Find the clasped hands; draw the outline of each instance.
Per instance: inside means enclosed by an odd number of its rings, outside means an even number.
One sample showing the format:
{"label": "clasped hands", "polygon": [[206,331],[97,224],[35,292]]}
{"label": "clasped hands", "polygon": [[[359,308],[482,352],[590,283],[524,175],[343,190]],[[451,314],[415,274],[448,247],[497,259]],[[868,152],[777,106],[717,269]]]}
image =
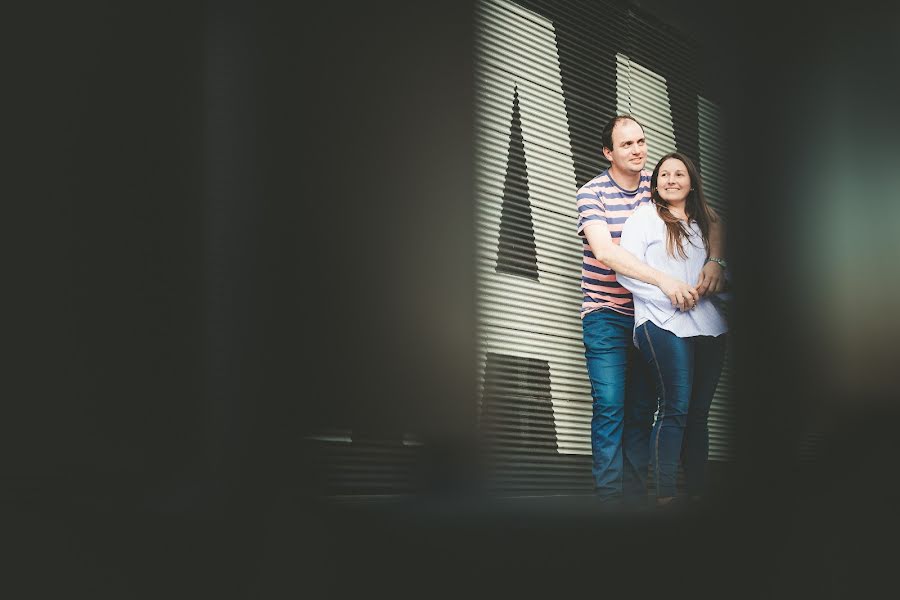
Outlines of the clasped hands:
{"label": "clasped hands", "polygon": [[673,306],[682,311],[693,309],[701,297],[713,294],[723,290],[725,284],[724,269],[718,264],[714,262],[707,262],[703,268],[697,283],[693,286],[674,278],[670,277],[661,283],[659,287],[670,300]]}

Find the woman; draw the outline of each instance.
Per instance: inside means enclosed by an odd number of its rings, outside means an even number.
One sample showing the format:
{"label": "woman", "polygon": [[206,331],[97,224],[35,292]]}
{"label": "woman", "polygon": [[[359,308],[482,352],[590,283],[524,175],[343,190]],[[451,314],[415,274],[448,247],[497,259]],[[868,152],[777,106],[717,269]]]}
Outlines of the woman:
{"label": "woman", "polygon": [[[724,360],[727,323],[709,297],[702,297],[694,306],[683,312],[673,307],[669,299],[657,287],[617,274],[618,281],[633,294],[635,307],[634,341],[656,378],[659,402],[657,418],[652,431],[650,452],[657,482],[657,504],[661,506],[671,503],[676,495],[676,477],[679,458],[682,453],[688,494],[692,499],[699,499],[705,487],[705,472],[708,450],[708,413]],[[708,240],[710,224],[718,218],[706,204],[699,175],[692,161],[682,154],[676,152],[664,156],[654,168],[651,180],[652,203],[638,208],[624,225],[620,245],[652,267],[686,282],[697,281],[704,265],[708,260]],[[724,268],[724,261],[716,260]]]}

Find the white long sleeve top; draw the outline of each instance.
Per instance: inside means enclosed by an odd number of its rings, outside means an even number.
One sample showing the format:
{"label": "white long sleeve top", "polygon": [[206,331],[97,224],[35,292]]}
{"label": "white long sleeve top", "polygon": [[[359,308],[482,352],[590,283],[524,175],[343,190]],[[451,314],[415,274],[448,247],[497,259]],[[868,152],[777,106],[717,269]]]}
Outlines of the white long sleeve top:
{"label": "white long sleeve top", "polygon": [[[668,254],[666,247],[666,225],[658,215],[655,204],[647,204],[637,209],[624,225],[619,245],[650,266],[677,279],[693,284],[698,280],[707,257],[699,227],[694,221],[688,228],[690,236],[684,247],[688,259],[683,259],[677,252],[674,258]],[[695,308],[685,311],[673,307],[670,300],[657,286],[617,273],[616,277],[623,287],[633,294],[635,307],[635,329],[648,320],[680,337],[705,336],[719,336],[727,331],[727,323],[714,304],[708,297],[701,297]]]}

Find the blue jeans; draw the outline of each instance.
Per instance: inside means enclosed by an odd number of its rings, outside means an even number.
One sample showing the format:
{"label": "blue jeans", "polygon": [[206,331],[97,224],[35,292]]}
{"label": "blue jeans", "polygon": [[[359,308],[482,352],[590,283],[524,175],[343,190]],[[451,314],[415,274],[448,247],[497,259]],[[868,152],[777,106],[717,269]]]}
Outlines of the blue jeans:
{"label": "blue jeans", "polygon": [[647,321],[637,328],[636,335],[639,348],[654,374],[659,398],[659,412],[651,434],[651,459],[656,475],[658,497],[676,496],[676,479],[679,456],[683,459],[687,491],[690,496],[700,496],[704,490],[709,438],[708,423],[709,410],[723,365],[726,343],[726,334],[716,337],[708,336],[680,337]]}
{"label": "blue jeans", "polygon": [[596,494],[604,500],[617,500],[623,497],[629,501],[646,502],[650,436],[656,399],[652,376],[647,365],[633,345],[633,317],[602,309],[586,314],[583,319],[583,337],[592,397],[591,441],[593,462],[592,471]]}

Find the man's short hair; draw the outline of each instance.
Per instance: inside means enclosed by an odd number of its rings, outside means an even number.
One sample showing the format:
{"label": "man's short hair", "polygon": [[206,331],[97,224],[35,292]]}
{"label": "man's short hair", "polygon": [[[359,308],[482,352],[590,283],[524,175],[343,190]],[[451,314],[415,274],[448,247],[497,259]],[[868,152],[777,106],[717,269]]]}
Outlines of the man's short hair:
{"label": "man's short hair", "polygon": [[607,122],[601,134],[602,148],[613,150],[612,134],[614,127],[619,123],[626,120],[631,120],[640,126],[642,130],[644,129],[642,124],[633,116],[629,114],[621,114],[615,116]]}

